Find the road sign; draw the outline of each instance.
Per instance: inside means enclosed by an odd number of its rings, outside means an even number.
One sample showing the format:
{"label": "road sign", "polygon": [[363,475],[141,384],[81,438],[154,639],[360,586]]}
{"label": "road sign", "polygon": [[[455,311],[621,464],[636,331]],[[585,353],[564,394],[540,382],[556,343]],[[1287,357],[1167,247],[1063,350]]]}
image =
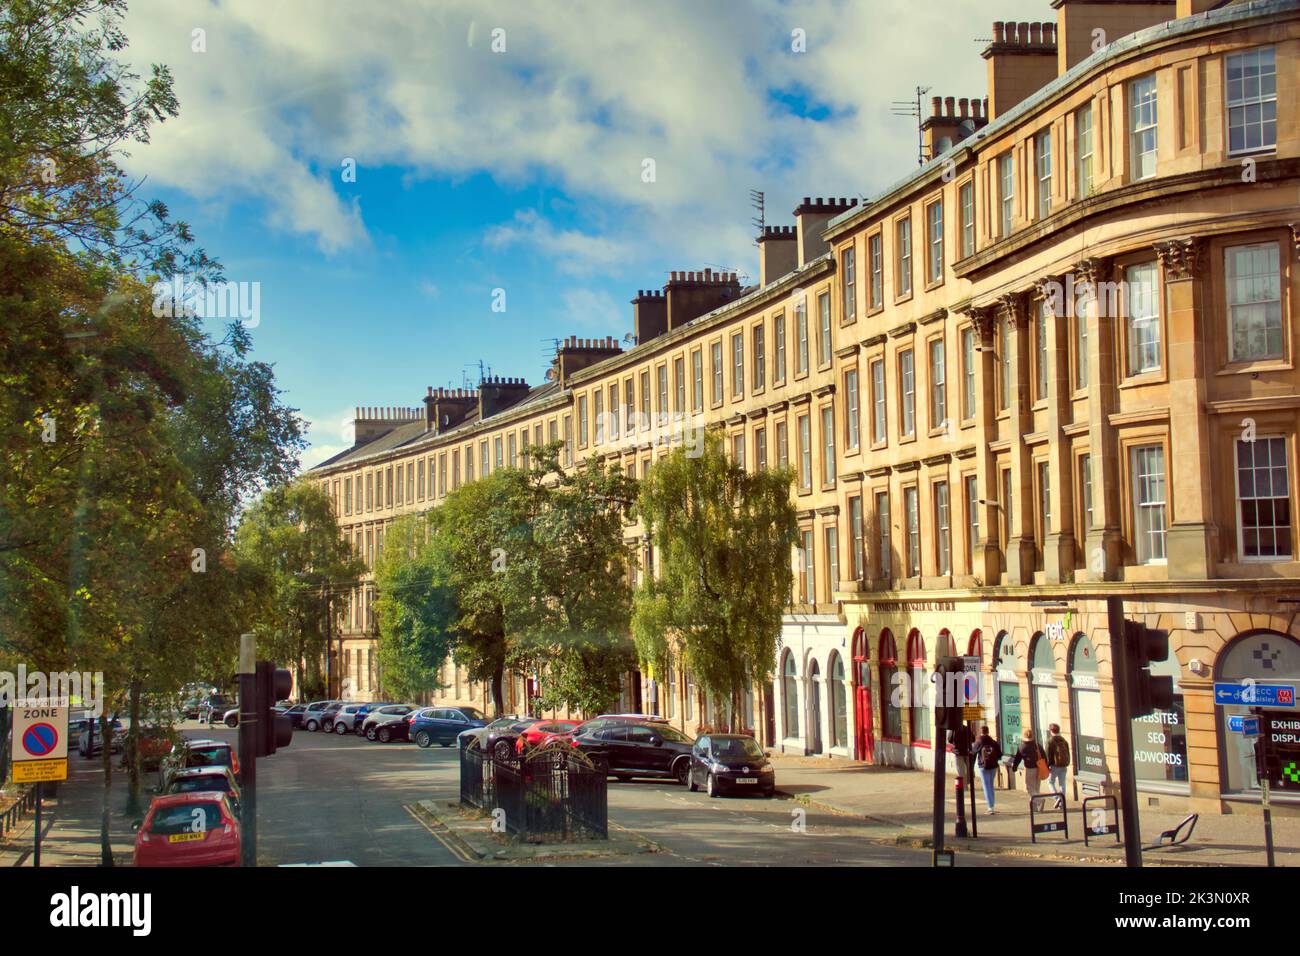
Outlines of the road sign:
{"label": "road sign", "polygon": [[1292,708],[1296,706],[1295,685],[1263,683],[1248,680],[1241,682],[1215,682],[1214,687],[1214,697],[1216,705],[1237,705],[1267,707],[1285,707]]}
{"label": "road sign", "polygon": [[66,700],[27,699],[16,702],[12,729],[13,781],[20,783],[36,783],[67,780],[67,766],[68,706]]}
{"label": "road sign", "polygon": [[1228,727],[1231,732],[1239,733],[1248,737],[1257,737],[1260,733],[1260,725],[1258,717],[1247,717],[1243,715],[1230,715],[1228,721]]}
{"label": "road sign", "polygon": [[984,719],[984,708],[979,705],[966,705],[962,707],[962,717],[964,721],[976,721]]}

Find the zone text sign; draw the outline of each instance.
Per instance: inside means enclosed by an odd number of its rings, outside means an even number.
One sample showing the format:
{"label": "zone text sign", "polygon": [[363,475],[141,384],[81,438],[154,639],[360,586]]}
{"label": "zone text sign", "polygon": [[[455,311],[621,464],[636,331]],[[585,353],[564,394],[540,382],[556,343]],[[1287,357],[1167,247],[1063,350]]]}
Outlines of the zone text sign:
{"label": "zone text sign", "polygon": [[12,731],[13,780],[17,783],[35,783],[67,780],[68,701],[64,700],[25,699],[15,703]]}

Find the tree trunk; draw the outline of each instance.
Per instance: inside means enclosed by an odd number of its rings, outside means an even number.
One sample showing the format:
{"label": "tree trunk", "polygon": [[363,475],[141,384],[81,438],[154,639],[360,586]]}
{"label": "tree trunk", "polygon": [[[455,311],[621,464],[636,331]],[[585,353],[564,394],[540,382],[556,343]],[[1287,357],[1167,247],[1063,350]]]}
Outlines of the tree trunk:
{"label": "tree trunk", "polygon": [[112,731],[108,715],[102,712],[99,719],[102,745],[101,760],[103,772],[103,783],[100,832],[101,848],[101,865],[107,867],[114,866],[110,833],[112,769],[112,752],[111,747]]}
{"label": "tree trunk", "polygon": [[492,674],[490,683],[493,702],[496,717],[502,716],[504,712],[503,681],[504,664],[498,664]]}
{"label": "tree trunk", "polygon": [[128,774],[128,791],[127,810],[130,815],[137,814],[140,806],[140,760],[139,755],[141,699],[140,683],[137,679],[129,687],[129,705],[130,727],[124,746],[124,759]]}

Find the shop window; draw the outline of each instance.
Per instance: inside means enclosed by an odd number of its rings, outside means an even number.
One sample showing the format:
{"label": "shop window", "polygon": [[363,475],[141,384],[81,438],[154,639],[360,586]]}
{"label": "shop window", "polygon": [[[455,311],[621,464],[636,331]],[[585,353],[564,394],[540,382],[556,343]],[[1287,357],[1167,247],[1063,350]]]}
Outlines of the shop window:
{"label": "shop window", "polygon": [[[1239,635],[1221,652],[1216,666],[1215,681],[1239,682],[1247,680],[1300,684],[1300,641],[1272,631],[1256,631]],[[1220,762],[1223,789],[1230,792],[1258,792],[1259,788],[1254,762],[1253,741],[1228,729],[1230,717],[1250,714],[1251,707],[1230,705],[1215,708],[1222,756]],[[1136,765],[1136,777],[1142,781],[1145,772],[1153,775],[1150,779],[1170,779],[1154,775],[1159,770],[1167,774],[1180,768],[1183,776],[1171,778],[1186,780],[1185,726],[1180,688],[1175,683],[1175,713],[1169,716],[1169,721],[1157,724],[1170,737],[1182,733],[1181,742],[1170,739],[1160,764],[1147,760]],[[1137,739],[1139,721],[1134,721],[1135,749],[1139,743]],[[1181,758],[1181,767],[1172,765]]]}
{"label": "shop window", "polygon": [[910,729],[913,744],[929,744],[932,726],[928,668],[925,643],[919,631],[913,630],[909,635],[907,644],[910,685]]}
{"label": "shop window", "polygon": [[879,645],[880,692],[882,715],[882,735],[884,739],[897,741],[901,739],[901,705],[902,689],[898,681],[897,664],[897,645],[892,633],[887,629],[881,633]]}
{"label": "shop window", "polygon": [[1048,736],[1047,727],[1053,723],[1060,724],[1060,696],[1055,674],[1055,662],[1050,639],[1039,631],[1031,641],[1031,725],[1039,744],[1045,747]]}
{"label": "shop window", "polygon": [[844,748],[848,746],[847,715],[847,696],[845,680],[845,670],[842,658],[838,653],[832,653],[830,668],[830,692],[831,716],[830,728],[831,736],[830,747]]}
{"label": "shop window", "polygon": [[997,687],[997,736],[1005,752],[1011,752],[1019,745],[1022,729],[1021,702],[1018,672],[1022,666],[1015,652],[1011,636],[1004,631],[997,635],[994,648],[994,670]]}
{"label": "shop window", "polygon": [[1073,768],[1075,773],[1093,777],[1108,776],[1104,747],[1104,729],[1102,703],[1095,649],[1086,634],[1078,633],[1074,635],[1070,651],[1068,671],[1069,678]]}
{"label": "shop window", "polygon": [[799,709],[797,691],[797,669],[793,654],[787,650],[785,654],[782,669],[782,694],[784,706],[784,737],[790,738],[799,736]]}

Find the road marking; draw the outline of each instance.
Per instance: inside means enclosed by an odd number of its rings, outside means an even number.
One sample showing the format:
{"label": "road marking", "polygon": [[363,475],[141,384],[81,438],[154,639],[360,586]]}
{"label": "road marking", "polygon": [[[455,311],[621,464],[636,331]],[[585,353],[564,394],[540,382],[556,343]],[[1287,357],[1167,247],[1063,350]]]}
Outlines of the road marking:
{"label": "road marking", "polygon": [[479,862],[476,858],[469,855],[461,848],[452,841],[446,838],[432,825],[418,814],[408,805],[403,805],[403,809],[424,828],[442,845],[459,860],[466,863],[475,863]]}

